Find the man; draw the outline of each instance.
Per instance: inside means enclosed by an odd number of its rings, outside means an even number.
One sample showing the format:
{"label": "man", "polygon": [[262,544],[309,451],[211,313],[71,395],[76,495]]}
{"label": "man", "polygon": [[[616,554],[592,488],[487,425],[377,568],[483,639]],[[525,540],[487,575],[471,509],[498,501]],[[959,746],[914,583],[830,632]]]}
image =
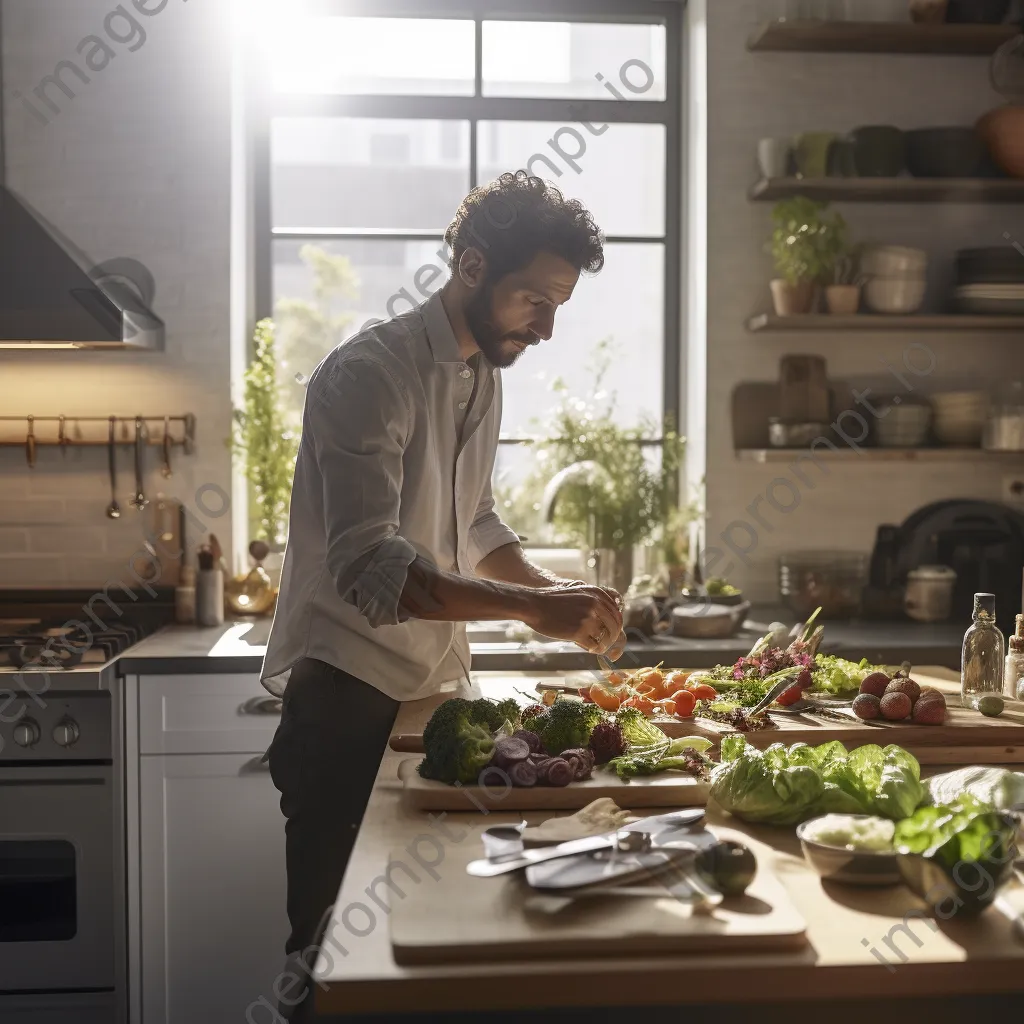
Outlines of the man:
{"label": "man", "polygon": [[286,823],[290,955],[306,950],[318,939],[322,918],[334,902],[400,702],[434,695],[447,683],[468,678],[469,652],[464,621],[517,618],[547,636],[573,641],[590,651],[603,654],[620,635],[621,617],[613,592],[554,577],[527,561],[518,539],[495,513],[490,481],[501,424],[501,370],[510,368],[527,349],[551,338],[556,312],[572,295],[581,272],[596,273],[604,264],[602,236],[586,208],[521,170],[473,190],[461,205],[446,233],[452,275],[444,287],[416,309],[363,332],[329,354],[310,379],[292,497],[290,532],[279,603],[262,676],[269,689],[283,695],[284,713],[268,757]]}

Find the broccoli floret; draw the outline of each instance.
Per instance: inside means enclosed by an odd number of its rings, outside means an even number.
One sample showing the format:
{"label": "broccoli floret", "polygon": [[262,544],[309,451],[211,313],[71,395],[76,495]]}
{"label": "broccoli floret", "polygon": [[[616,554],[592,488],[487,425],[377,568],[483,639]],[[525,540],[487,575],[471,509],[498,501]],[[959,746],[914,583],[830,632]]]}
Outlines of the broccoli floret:
{"label": "broccoli floret", "polygon": [[666,739],[665,733],[646,718],[638,708],[628,707],[617,711],[615,720],[620,727],[629,748],[639,747],[644,748],[659,744]]}
{"label": "broccoli floret", "polygon": [[522,728],[535,733],[541,735],[548,720],[548,709],[536,706],[540,710],[535,710],[531,712],[531,708],[527,708],[522,717]]}
{"label": "broccoli floret", "polygon": [[513,698],[507,698],[497,704],[496,709],[501,721],[501,726],[508,722],[513,732],[520,728],[521,722],[521,711],[518,702]]}
{"label": "broccoli floret", "polygon": [[439,705],[424,729],[423,742],[426,756],[419,766],[420,776],[452,784],[456,783],[471,784],[476,782],[480,772],[489,762],[494,752],[494,743],[488,726],[475,720],[473,707],[477,703],[453,697]]}
{"label": "broccoli floret", "polygon": [[[575,700],[561,699],[556,701],[547,711],[545,715],[546,720],[539,734],[543,744],[548,753],[556,755],[567,749],[587,747],[594,727],[604,720],[604,713],[597,705]],[[533,719],[527,727],[533,729]]]}

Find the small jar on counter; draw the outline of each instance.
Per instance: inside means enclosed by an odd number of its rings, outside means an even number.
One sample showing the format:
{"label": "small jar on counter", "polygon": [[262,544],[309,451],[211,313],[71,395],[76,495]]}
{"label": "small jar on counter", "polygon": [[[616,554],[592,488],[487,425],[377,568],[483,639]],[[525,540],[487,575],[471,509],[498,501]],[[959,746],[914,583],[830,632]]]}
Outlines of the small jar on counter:
{"label": "small jar on counter", "polygon": [[196,621],[201,626],[211,627],[222,625],[224,621],[224,573],[216,563],[212,552],[204,547],[199,554],[199,569],[196,588]]}
{"label": "small jar on counter", "polygon": [[1008,638],[1008,653],[1005,660],[1004,681],[1004,695],[1010,699],[1024,700],[1024,614],[1017,614],[1016,619],[1016,629],[1014,634]]}

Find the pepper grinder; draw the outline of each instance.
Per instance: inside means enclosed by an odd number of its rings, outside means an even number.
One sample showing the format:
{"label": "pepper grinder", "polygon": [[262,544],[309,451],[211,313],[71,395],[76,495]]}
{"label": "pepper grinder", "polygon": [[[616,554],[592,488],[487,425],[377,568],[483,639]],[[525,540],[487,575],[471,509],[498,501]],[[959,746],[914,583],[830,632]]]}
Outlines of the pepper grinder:
{"label": "pepper grinder", "polygon": [[209,546],[204,546],[198,553],[199,568],[196,587],[196,619],[199,626],[212,627],[222,625],[224,621],[224,575],[221,569],[217,567],[214,553]]}

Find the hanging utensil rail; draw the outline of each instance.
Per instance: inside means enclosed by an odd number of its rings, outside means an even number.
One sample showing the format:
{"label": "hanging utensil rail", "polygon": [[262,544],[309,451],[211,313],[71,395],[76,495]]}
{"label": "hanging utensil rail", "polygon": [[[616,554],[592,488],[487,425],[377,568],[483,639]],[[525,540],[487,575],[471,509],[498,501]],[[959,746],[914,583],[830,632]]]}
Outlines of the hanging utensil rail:
{"label": "hanging utensil rail", "polygon": [[[111,442],[106,430],[112,423],[118,436],[114,443],[119,446],[131,447],[136,445],[134,431],[137,418],[145,425],[146,445],[163,449],[165,454],[169,448],[181,448],[187,456],[193,454],[195,447],[196,418],[192,413],[177,416],[129,417],[94,416],[0,416],[0,424],[21,423],[26,430],[22,439],[7,439],[0,427],[0,447],[20,448],[29,453],[30,463],[35,462],[35,452],[38,448],[53,447],[59,448],[108,447]],[[103,424],[105,428],[94,437],[85,438],[81,436],[81,424]],[[50,423],[54,429],[46,429]]]}

